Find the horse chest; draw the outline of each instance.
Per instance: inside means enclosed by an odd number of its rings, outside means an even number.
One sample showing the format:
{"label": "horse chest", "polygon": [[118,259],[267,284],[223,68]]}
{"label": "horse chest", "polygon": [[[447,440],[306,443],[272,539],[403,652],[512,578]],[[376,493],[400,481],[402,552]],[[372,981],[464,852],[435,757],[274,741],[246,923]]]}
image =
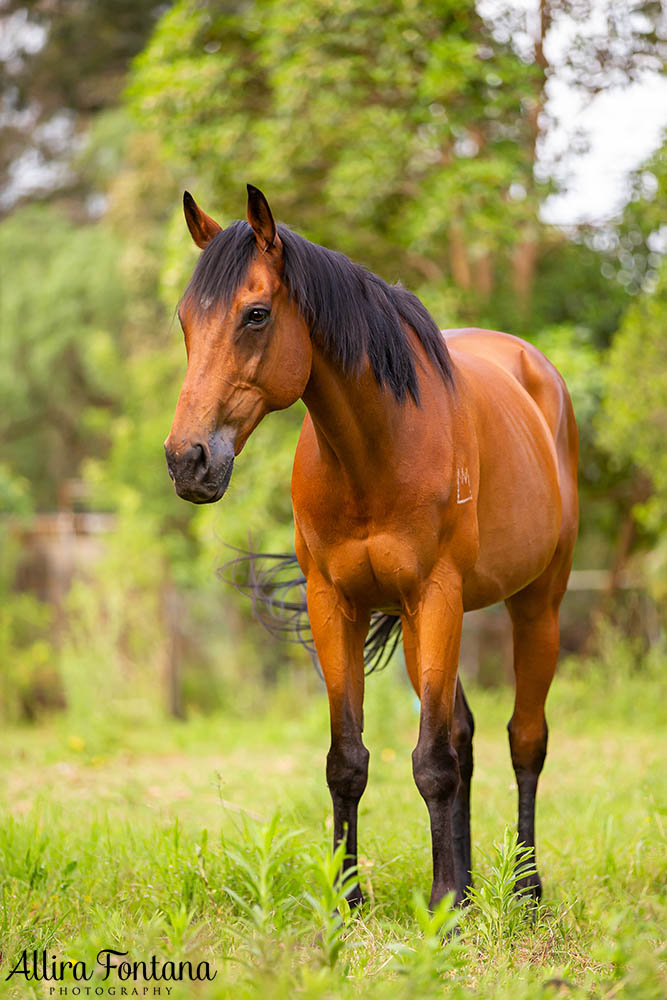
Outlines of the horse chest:
{"label": "horse chest", "polygon": [[346,597],[357,602],[385,606],[400,605],[408,594],[413,591],[420,575],[419,560],[413,546],[392,534],[377,533],[362,540],[349,539],[341,541],[328,550],[326,557],[326,570],[331,581]]}
{"label": "horse chest", "polygon": [[309,553],[321,574],[333,584],[341,594],[352,602],[379,607],[399,607],[411,598],[438,558],[438,532],[436,511],[423,512],[418,529],[407,518],[395,515],[386,519],[367,520],[361,516],[354,522],[345,514],[343,522],[333,509],[324,518],[321,511],[295,511],[298,526]]}

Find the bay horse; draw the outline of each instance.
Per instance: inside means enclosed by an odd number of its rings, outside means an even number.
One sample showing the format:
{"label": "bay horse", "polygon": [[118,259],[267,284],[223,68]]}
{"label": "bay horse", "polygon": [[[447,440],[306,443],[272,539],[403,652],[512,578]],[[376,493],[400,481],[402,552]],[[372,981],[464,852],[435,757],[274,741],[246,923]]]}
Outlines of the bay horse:
{"label": "bay horse", "polygon": [[[477,329],[440,331],[421,302],[399,284],[392,286],[339,253],[326,249],[275,223],[265,195],[248,184],[247,219],[222,228],[185,192],[184,213],[193,240],[203,251],[178,308],[189,363],[166,446],[167,465],[179,496],[195,503],[216,502],[226,491],[236,456],[265,415],[303,398],[307,411],[294,457],[292,491],[297,559],[305,578],[310,625],[328,694],[332,733],[325,772],[333,803],[335,844],[346,841],[346,867],[357,866],[357,807],[366,786],[369,755],[363,743],[364,647],[372,614],[378,610],[400,619],[407,671],[421,703],[418,740],[412,756],[414,779],[429,812],[433,857],[432,908],[450,891],[461,904],[471,883],[470,810],[473,718],[457,674],[463,612],[504,600],[512,620],[516,702],[507,730],[518,790],[518,839],[533,852],[536,789],[548,746],[544,704],[555,670],[559,646],[558,610],[569,576],[578,520],[577,477],[578,436],[570,399],[561,375],[533,345],[503,333]],[[538,899],[543,887],[536,870],[518,882],[517,889]],[[353,906],[364,900],[357,881],[347,897]]]}

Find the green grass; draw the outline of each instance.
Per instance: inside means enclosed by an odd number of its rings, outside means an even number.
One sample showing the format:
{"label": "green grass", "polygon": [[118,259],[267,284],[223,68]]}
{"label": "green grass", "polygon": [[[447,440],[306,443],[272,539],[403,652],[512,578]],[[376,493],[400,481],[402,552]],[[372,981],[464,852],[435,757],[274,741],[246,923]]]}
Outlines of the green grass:
{"label": "green grass", "polygon": [[172,997],[219,998],[455,997],[524,1000],[554,996],[664,998],[667,992],[665,973],[665,701],[657,669],[630,677],[601,664],[589,665],[587,674],[558,676],[549,704],[550,746],[538,802],[538,860],[545,888],[543,904],[529,915],[510,892],[516,793],[504,728],[511,711],[511,691],[468,691],[477,724],[472,831],[478,892],[472,905],[459,915],[444,906],[432,916],[423,903],[429,892],[430,850],[426,810],[412,781],[410,756],[418,720],[412,695],[395,668],[368,681],[365,740],[371,752],[370,782],[360,808],[360,875],[367,902],[360,914],[350,916],[334,877],[339,859],[330,856],[330,804],[323,774],[328,732],[326,698],[295,686],[270,694],[246,717],[195,718],[187,723],[128,725],[97,714],[4,733],[0,834],[0,997],[58,997],[61,985],[4,978],[24,947],[93,966],[99,948],[127,951],[132,959],[209,961],[218,974],[213,983],[170,984]]}

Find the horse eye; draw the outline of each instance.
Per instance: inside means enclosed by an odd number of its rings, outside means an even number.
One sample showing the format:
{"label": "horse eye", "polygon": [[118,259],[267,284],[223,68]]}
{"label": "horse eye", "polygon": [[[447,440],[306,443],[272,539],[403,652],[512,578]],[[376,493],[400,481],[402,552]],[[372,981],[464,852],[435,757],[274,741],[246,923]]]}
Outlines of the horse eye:
{"label": "horse eye", "polygon": [[253,308],[248,313],[246,317],[246,323],[252,325],[258,325],[264,322],[269,315],[269,310],[262,308]]}

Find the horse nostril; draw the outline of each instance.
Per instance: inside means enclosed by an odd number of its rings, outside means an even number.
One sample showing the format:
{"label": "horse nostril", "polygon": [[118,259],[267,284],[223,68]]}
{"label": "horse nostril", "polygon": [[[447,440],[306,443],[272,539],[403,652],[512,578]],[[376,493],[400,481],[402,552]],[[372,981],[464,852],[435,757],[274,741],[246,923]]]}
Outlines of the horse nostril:
{"label": "horse nostril", "polygon": [[191,482],[201,483],[210,471],[210,453],[207,447],[201,443],[195,443],[184,452],[180,454],[175,453],[165,447],[169,475],[174,482],[192,481]]}
{"label": "horse nostril", "polygon": [[224,438],[216,431],[209,440],[179,442],[183,450],[177,447],[173,449],[165,444],[165,451],[169,473],[179,496],[194,503],[208,503],[219,499],[227,489],[232,472],[234,460],[233,439]]}
{"label": "horse nostril", "polygon": [[208,451],[203,445],[198,443],[192,446],[187,455],[187,459],[192,469],[192,476],[196,481],[201,482],[205,477],[209,470],[210,463]]}

